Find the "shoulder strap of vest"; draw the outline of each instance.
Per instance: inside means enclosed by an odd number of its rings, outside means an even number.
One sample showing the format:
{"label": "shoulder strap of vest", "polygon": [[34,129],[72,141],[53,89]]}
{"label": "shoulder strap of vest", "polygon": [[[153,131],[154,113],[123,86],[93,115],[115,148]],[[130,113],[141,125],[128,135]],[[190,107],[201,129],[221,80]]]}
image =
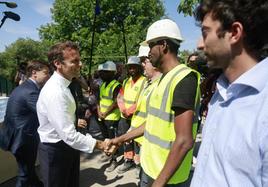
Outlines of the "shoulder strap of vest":
{"label": "shoulder strap of vest", "polygon": [[128,81],[130,77],[126,78],[123,82],[123,88],[125,88],[126,84]]}
{"label": "shoulder strap of vest", "polygon": [[144,79],[143,80],[141,84],[140,89],[137,95],[136,96],[135,101],[137,101],[140,96],[141,93],[144,87],[146,79],[146,78],[142,76],[140,77]]}
{"label": "shoulder strap of vest", "polygon": [[[184,67],[183,65],[182,67],[177,69],[174,73],[175,74],[171,75],[171,79],[169,80],[174,80],[174,79],[178,74],[183,72],[184,71],[189,71],[187,70],[191,69],[186,66]],[[163,98],[168,98],[168,96],[169,94],[172,81],[170,81],[167,85],[164,91]],[[163,100],[165,101],[161,103],[161,110],[164,111],[165,111],[166,106],[167,104],[167,100]],[[190,74],[190,71],[189,72]]]}

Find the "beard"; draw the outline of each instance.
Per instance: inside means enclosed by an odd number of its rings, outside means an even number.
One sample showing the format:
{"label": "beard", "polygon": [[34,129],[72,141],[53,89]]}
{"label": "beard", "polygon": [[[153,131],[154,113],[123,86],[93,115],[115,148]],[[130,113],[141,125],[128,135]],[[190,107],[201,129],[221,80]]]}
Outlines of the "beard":
{"label": "beard", "polygon": [[160,69],[161,68],[163,56],[165,54],[163,54],[159,51],[157,55],[156,54],[152,55],[149,56],[150,61],[153,67]]}
{"label": "beard", "polygon": [[152,56],[150,59],[150,61],[153,67],[160,68],[161,63],[160,60],[162,58],[155,58],[155,60]]}
{"label": "beard", "polygon": [[134,71],[130,71],[128,72],[129,76],[130,76],[134,77],[137,73]]}

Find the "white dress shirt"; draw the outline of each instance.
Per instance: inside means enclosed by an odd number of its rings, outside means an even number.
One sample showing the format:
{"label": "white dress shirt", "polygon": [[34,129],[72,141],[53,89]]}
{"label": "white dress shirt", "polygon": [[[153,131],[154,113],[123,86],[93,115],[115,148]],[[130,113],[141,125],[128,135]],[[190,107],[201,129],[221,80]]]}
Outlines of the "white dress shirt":
{"label": "white dress shirt", "polygon": [[51,76],[51,77],[46,83],[42,89],[37,102],[37,112],[40,125],[38,129],[39,136],[42,143],[54,143],[58,142],[62,140],[67,144],[73,148],[81,151],[91,153],[95,147],[96,141],[90,134],[84,135],[76,131],[74,123],[75,121],[75,110],[76,108],[75,101],[68,87],[71,82],[56,72]]}

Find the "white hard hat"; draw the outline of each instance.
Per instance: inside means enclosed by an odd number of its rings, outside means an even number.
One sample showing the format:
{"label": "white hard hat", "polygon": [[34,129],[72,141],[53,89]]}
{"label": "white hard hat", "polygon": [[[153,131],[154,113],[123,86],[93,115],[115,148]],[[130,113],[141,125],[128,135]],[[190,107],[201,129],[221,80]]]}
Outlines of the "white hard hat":
{"label": "white hard hat", "polygon": [[141,45],[143,45],[147,46],[149,42],[157,41],[163,39],[171,39],[174,43],[179,44],[183,41],[180,30],[177,24],[173,21],[169,19],[163,19],[155,22],[149,27],[147,31],[146,40],[141,43]]}
{"label": "white hard hat", "polygon": [[107,71],[116,71],[116,66],[114,62],[110,61],[106,61],[106,62],[102,64],[102,69],[100,70]]}
{"label": "white hard hat", "polygon": [[103,68],[103,64],[99,64],[98,67],[98,69],[96,70],[101,71]]}
{"label": "white hard hat", "polygon": [[130,56],[128,59],[127,65],[133,64],[136,65],[141,65],[140,62],[140,61],[139,57],[135,56]]}
{"label": "white hard hat", "polygon": [[148,46],[140,46],[139,49],[138,57],[144,57],[142,56],[148,57],[148,56],[150,49]]}

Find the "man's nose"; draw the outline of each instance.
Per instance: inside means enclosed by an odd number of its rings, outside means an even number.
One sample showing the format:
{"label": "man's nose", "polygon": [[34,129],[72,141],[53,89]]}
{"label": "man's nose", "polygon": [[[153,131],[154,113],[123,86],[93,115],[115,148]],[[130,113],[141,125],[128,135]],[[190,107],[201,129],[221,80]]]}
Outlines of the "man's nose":
{"label": "man's nose", "polygon": [[204,50],[204,42],[203,37],[200,37],[200,38],[197,43],[197,49],[200,50]]}

